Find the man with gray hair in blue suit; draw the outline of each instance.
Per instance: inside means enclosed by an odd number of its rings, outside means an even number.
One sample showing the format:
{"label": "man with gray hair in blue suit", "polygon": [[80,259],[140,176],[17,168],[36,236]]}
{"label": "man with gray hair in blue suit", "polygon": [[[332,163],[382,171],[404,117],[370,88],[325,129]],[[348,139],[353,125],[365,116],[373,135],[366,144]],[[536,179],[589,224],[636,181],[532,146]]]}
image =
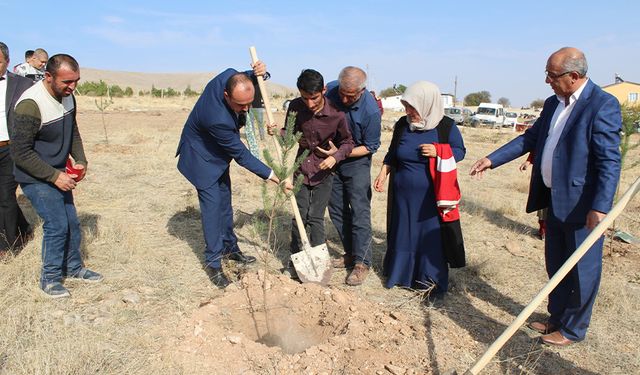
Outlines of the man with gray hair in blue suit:
{"label": "man with gray hair in blue suit", "polygon": [[[471,168],[471,175],[481,176],[485,170],[499,166],[529,152],[533,152],[535,156],[527,205],[527,213],[548,207],[547,230],[545,241],[545,255],[547,274],[552,277],[611,209],[620,174],[621,164],[620,150],[621,112],[617,99],[604,91],[587,77],[587,62],[583,53],[575,48],[565,47],[553,53],[546,62],[545,81],[556,93],[545,101],[540,117],[530,129],[486,157],[477,161]],[[599,238],[571,271],[549,295],[548,310],[550,316],[546,322],[531,322],[528,327],[541,333],[543,342],[550,345],[566,346],[584,339],[590,320],[601,277],[603,236]]]}

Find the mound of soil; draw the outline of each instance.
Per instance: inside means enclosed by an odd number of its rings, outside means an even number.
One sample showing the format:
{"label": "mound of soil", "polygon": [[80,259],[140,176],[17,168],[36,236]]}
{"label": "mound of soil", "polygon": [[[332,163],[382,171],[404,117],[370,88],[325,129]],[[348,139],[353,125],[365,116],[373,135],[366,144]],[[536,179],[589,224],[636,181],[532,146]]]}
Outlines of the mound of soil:
{"label": "mound of soil", "polygon": [[420,325],[412,324],[402,313],[386,311],[384,307],[359,298],[344,290],[312,284],[301,284],[279,275],[268,275],[265,282],[263,271],[246,273],[235,286],[229,287],[221,297],[206,302],[189,317],[179,329],[181,338],[166,347],[165,355],[172,355],[187,373],[191,372],[236,373],[346,373],[415,374],[428,373],[428,360],[424,351],[425,329]]}

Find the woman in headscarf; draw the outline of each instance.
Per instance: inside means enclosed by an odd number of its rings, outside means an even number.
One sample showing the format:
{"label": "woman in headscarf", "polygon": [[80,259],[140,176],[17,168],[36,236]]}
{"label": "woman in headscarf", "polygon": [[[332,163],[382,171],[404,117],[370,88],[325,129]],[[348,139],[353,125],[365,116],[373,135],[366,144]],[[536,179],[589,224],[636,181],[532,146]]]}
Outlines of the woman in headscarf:
{"label": "woman in headscarf", "polygon": [[[419,289],[429,289],[435,285],[434,296],[443,295],[448,289],[448,267],[442,247],[440,216],[436,203],[433,183],[429,167],[429,158],[436,158],[436,143],[449,143],[456,163],[464,158],[466,152],[461,134],[451,119],[445,117],[440,91],[435,84],[423,80],[409,86],[401,98],[406,114],[395,123],[392,141],[374,185],[376,191],[383,192],[386,178],[391,172],[387,212],[387,248],[382,272],[387,278],[385,287],[390,288],[397,285]],[[439,141],[439,135],[444,128],[449,129],[440,138],[449,137],[447,142]]]}

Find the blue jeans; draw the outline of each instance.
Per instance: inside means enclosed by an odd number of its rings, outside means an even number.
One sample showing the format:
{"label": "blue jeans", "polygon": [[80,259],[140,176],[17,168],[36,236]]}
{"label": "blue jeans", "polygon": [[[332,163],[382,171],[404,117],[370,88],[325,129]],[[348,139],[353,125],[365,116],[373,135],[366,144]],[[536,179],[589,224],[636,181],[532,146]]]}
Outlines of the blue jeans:
{"label": "blue jeans", "polygon": [[368,266],[371,264],[372,252],[371,201],[372,196],[371,185],[371,158],[366,156],[358,159],[346,159],[339,164],[333,182],[332,194],[328,208],[330,217],[339,235],[346,254],[354,257],[355,262],[361,262]]}
{"label": "blue jeans", "polygon": [[81,238],[80,224],[74,204],[72,191],[63,192],[50,183],[20,183],[21,189],[28,198],[36,211],[43,221],[42,266],[40,283],[42,288],[53,282],[61,282],[64,276],[77,274],[83,267],[80,250]]}

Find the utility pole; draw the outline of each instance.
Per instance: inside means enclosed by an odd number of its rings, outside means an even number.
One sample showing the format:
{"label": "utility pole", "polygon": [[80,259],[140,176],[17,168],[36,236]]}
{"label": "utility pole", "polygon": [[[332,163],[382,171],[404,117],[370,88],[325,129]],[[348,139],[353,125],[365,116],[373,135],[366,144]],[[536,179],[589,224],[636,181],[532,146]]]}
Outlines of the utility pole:
{"label": "utility pole", "polygon": [[457,100],[457,76],[456,74],[454,81],[454,106],[456,106]]}

